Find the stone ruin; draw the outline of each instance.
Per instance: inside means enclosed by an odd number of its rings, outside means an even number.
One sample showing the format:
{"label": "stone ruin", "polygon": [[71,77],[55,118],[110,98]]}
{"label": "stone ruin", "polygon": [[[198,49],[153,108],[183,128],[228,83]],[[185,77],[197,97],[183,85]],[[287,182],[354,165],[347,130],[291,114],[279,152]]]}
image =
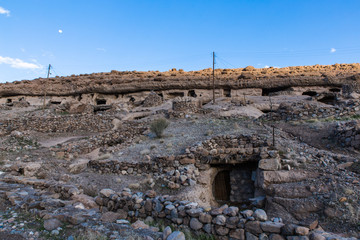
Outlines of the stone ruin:
{"label": "stone ruin", "polygon": [[[15,208],[24,209],[45,220],[57,219],[76,226],[108,221],[115,226],[134,223],[144,224],[145,218],[172,224],[178,229],[189,229],[197,233],[210,234],[219,239],[273,239],[308,240],[341,238],[323,230],[324,226],[352,228],[347,232],[355,237],[356,222],[359,212],[356,208],[359,183],[356,168],[359,161],[346,155],[346,151],[358,150],[360,141],[359,123],[348,119],[357,118],[360,108],[356,94],[360,71],[357,64],[347,65],[300,67],[261,70],[250,67],[243,69],[217,71],[219,77],[215,87],[216,104],[210,104],[213,90],[209,84],[210,71],[187,72],[174,70],[170,73],[148,72],[117,72],[76,76],[54,79],[53,86],[45,98],[46,109],[39,111],[45,99],[37,89],[41,79],[0,85],[0,110],[5,112],[12,109],[35,107],[17,118],[3,118],[0,122],[0,150],[20,155],[12,162],[0,168],[7,173],[0,180],[0,192]],[[129,159],[122,155],[127,147],[141,144],[151,139],[147,125],[158,116],[164,116],[177,123],[182,121],[189,125],[195,124],[198,119],[208,119],[214,126],[223,119],[247,126],[237,132],[235,123],[231,134],[225,134],[231,127],[221,128],[222,132],[215,134],[202,133],[201,139],[192,140],[187,134],[176,131],[171,133],[193,142],[179,152],[150,154],[150,150],[137,153],[136,159]],[[296,140],[280,129],[271,130],[268,123],[284,125],[291,121],[299,125],[303,119],[324,121],[341,120],[335,128],[332,139],[345,149],[340,155],[326,150],[314,148],[301,141]],[[130,184],[121,190],[103,189],[91,189],[92,183],[87,182],[86,186],[75,183],[79,178],[92,175],[107,181],[113,177],[134,179],[140,176],[147,176],[143,181]],[[33,134],[70,134],[78,134],[76,139],[60,142],[45,149],[35,141]],[[20,151],[46,151],[46,159],[33,160],[30,154],[23,156]],[[261,117],[241,117],[237,115],[242,109],[264,113]],[[233,111],[233,115],[219,115],[207,113]],[[147,236],[156,239],[160,237],[158,229]],[[274,146],[271,134],[283,143]],[[65,171],[64,176],[58,176],[56,171]],[[288,102],[283,96],[291,96],[293,100]],[[51,177],[46,173],[56,169]],[[254,127],[258,132],[247,131]],[[296,142],[296,149],[289,145]],[[121,183],[121,178],[112,188]],[[156,193],[154,189],[159,189],[162,193]]]}

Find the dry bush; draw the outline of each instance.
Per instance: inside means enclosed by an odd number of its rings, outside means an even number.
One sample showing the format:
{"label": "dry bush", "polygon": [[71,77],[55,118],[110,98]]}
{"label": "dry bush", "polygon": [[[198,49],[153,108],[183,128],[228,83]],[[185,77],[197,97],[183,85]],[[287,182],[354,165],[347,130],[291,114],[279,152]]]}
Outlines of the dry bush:
{"label": "dry bush", "polygon": [[169,122],[164,118],[160,118],[155,120],[151,123],[150,129],[152,133],[153,132],[158,138],[161,138],[163,135],[164,130],[169,126]]}

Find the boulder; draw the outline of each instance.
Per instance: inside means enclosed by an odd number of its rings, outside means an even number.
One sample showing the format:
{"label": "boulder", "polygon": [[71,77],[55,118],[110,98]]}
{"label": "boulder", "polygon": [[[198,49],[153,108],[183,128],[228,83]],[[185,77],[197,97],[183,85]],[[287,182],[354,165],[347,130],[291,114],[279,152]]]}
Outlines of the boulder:
{"label": "boulder", "polygon": [[263,159],[259,161],[258,167],[263,170],[273,171],[281,169],[280,159],[278,158],[272,158],[270,159]]}
{"label": "boulder", "polygon": [[257,209],[254,213],[253,215],[255,219],[259,220],[260,221],[266,221],[267,219],[267,215],[265,211],[261,209]]}
{"label": "boulder", "polygon": [[143,221],[139,220],[138,219],[135,223],[131,224],[131,227],[135,229],[149,229],[149,225],[145,224]]}
{"label": "boulder", "polygon": [[200,230],[203,226],[203,224],[196,218],[191,218],[190,223],[190,228],[197,231],[198,230]]}
{"label": "boulder", "polygon": [[167,240],[186,240],[185,238],[185,234],[179,231],[175,231],[173,232],[168,236]]}
{"label": "boulder", "polygon": [[79,173],[83,171],[87,168],[87,165],[89,161],[88,159],[80,159],[78,160],[74,163],[70,164],[68,168],[69,172],[75,174]]}
{"label": "boulder", "polygon": [[53,219],[48,219],[44,221],[44,227],[47,231],[51,231],[55,229],[56,229],[62,225],[61,221],[57,220],[59,219],[51,218]]}

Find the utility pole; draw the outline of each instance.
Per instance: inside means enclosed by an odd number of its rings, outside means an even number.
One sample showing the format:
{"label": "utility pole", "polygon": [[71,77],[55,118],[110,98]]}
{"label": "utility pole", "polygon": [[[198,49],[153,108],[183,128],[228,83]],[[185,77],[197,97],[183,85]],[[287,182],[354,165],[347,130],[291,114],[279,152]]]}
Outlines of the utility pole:
{"label": "utility pole", "polygon": [[215,69],[214,70],[215,62],[215,52],[213,52],[213,104],[215,104],[215,71],[214,73]]}
{"label": "utility pole", "polygon": [[[44,83],[44,93],[43,108],[43,112],[45,110],[46,100],[46,86]],[[49,78],[50,74],[51,64],[49,64],[48,68],[47,77],[47,81]]]}

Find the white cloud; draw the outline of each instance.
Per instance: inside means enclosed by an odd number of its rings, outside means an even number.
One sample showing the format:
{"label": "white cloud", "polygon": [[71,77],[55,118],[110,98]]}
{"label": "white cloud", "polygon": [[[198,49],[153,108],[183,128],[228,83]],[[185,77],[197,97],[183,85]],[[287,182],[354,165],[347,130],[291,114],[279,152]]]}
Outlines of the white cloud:
{"label": "white cloud", "polygon": [[61,35],[63,32],[63,30],[59,29],[58,31]]}
{"label": "white cloud", "polygon": [[335,53],[336,51],[336,49],[335,48],[331,48],[330,51],[330,53]]}
{"label": "white cloud", "polygon": [[7,64],[11,66],[9,67],[20,69],[40,69],[43,67],[39,64],[35,63],[24,62],[24,61],[20,59],[16,59],[8,57],[4,57],[0,56],[0,64]]}
{"label": "white cloud", "polygon": [[106,49],[104,48],[96,48],[97,52],[98,51],[106,52]]}
{"label": "white cloud", "polygon": [[269,68],[271,66],[265,65],[264,68]]}
{"label": "white cloud", "polygon": [[4,9],[4,8],[0,6],[0,14],[3,14],[7,16],[10,16],[10,11],[6,9]]}

